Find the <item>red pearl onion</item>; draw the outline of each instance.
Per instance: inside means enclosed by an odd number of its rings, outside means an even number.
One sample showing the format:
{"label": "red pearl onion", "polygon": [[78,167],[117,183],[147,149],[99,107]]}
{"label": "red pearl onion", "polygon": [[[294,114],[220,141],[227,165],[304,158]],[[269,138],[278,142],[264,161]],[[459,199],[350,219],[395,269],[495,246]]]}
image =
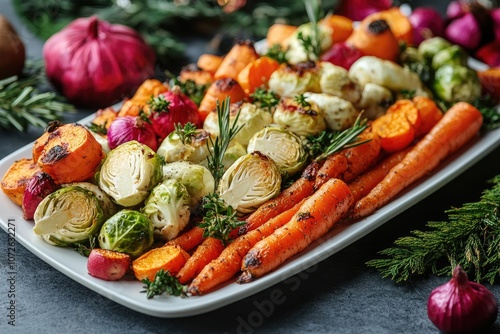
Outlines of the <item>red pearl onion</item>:
{"label": "red pearl onion", "polygon": [[120,116],[115,119],[108,128],[107,137],[109,148],[113,149],[122,144],[129,141],[135,140],[150,147],[154,151],[156,151],[158,147],[158,142],[153,128],[151,124],[141,118],[141,116]]}

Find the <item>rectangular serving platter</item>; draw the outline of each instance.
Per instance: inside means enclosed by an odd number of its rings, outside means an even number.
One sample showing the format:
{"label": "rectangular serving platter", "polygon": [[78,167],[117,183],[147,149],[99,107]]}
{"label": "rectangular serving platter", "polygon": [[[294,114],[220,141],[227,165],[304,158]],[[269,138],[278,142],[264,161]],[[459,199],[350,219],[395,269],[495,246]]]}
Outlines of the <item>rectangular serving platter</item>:
{"label": "rectangular serving platter", "polygon": [[[148,315],[165,318],[184,317],[208,312],[245,298],[272,286],[314,265],[356,241],[440,188],[486,156],[500,145],[500,128],[477,136],[459,151],[442,163],[438,169],[429,176],[415,184],[394,200],[367,218],[348,224],[338,226],[298,255],[286,262],[276,270],[250,283],[238,285],[234,280],[203,296],[193,296],[186,298],[167,296],[159,296],[148,300],[143,292],[142,282],[127,280],[109,282],[92,277],[87,272],[87,259],[72,249],[51,246],[32,233],[33,222],[22,219],[22,210],[3,193],[0,194],[0,225],[7,233],[10,223],[15,222],[15,237],[17,241],[38,257],[65,275],[95,292],[131,309]],[[15,160],[31,157],[32,144],[29,144],[0,160],[0,175],[4,175]],[[80,121],[87,125],[93,119],[94,114]]]}

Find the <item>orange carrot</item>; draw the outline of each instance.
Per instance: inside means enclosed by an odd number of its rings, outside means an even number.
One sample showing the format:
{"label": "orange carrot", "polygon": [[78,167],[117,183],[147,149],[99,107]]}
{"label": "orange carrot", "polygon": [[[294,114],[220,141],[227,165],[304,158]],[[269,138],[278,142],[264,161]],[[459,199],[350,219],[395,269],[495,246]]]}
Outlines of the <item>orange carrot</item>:
{"label": "orange carrot", "polygon": [[332,28],[332,44],[345,41],[353,32],[353,21],[345,16],[337,15],[328,15],[324,20],[320,20],[319,24],[328,26],[328,27]]}
{"label": "orange carrot", "polygon": [[212,82],[207,90],[205,95],[200,103],[199,110],[200,116],[202,121],[204,121],[207,115],[211,112],[216,111],[217,101],[224,101],[226,97],[230,97],[232,103],[240,101],[246,96],[242,88],[237,81],[231,78],[223,78]]}
{"label": "orange carrot", "polygon": [[207,237],[191,256],[180,270],[176,276],[181,284],[186,284],[199,274],[200,271],[211,261],[219,256],[224,249],[224,245],[221,240],[211,237]]}
{"label": "orange carrot", "polygon": [[399,7],[394,7],[389,9],[373,13],[361,21],[360,25],[364,25],[375,20],[385,20],[390,27],[393,33],[397,40],[403,42],[408,45],[413,45],[413,27],[407,16],[402,13]]}
{"label": "orange carrot", "polygon": [[[399,100],[388,109],[388,112],[374,120],[372,124],[373,130],[380,136],[380,143],[383,150],[390,153],[395,152],[404,148],[411,144],[415,139],[417,131],[412,122],[416,124],[420,122],[418,110],[410,100]],[[411,121],[409,120],[413,117],[416,117]]]}
{"label": "orange carrot", "polygon": [[416,136],[419,137],[428,133],[437,122],[442,118],[443,114],[442,112],[433,100],[430,98],[422,96],[415,96],[412,100],[420,115],[421,123],[417,130]]}
{"label": "orange carrot", "polygon": [[203,54],[201,55],[200,55],[196,63],[199,68],[212,74],[212,76],[214,75],[219,67],[223,60],[223,57],[211,54]]}
{"label": "orange carrot", "polygon": [[204,237],[203,238],[204,229],[198,226],[194,226],[194,227],[187,231],[182,233],[175,238],[167,242],[166,245],[177,245],[186,251],[189,251],[193,249],[197,246],[203,241]]}
{"label": "orange carrot", "polygon": [[330,179],[335,178],[339,178],[340,175],[347,170],[348,166],[348,161],[345,155],[339,153],[331,155],[326,158],[324,163],[318,171],[315,181],[314,185],[314,189],[319,189],[324,183]]}
{"label": "orange carrot", "polygon": [[356,202],[366,195],[379,183],[380,183],[390,170],[391,169],[402,160],[412,147],[413,146],[408,146],[408,147],[392,154],[379,161],[375,166],[359,176],[348,184],[354,198],[354,202]]}
{"label": "orange carrot", "polygon": [[189,64],[191,65],[184,66],[181,70],[179,75],[179,79],[181,82],[185,82],[189,80],[194,81],[198,85],[203,85],[210,84],[213,80],[213,73],[211,73],[198,67],[196,64]]}
{"label": "orange carrot", "polygon": [[147,106],[147,102],[152,96],[156,96],[164,92],[168,91],[169,88],[168,85],[156,79],[147,79],[142,83],[136,91],[131,99],[126,100],[118,112],[118,116],[137,116],[144,107]]}
{"label": "orange carrot", "polygon": [[270,220],[269,220],[259,227],[237,238],[223,250],[219,257],[209,263],[191,283],[188,288],[188,292],[194,295],[199,295],[207,292],[222,283],[227,281],[237,274],[241,266],[241,261],[250,248],[254,246],[258,241],[272,234],[278,228],[289,222],[299,209],[305,199]]}
{"label": "orange carrot", "polygon": [[117,116],[117,111],[112,107],[105,107],[107,108],[100,109],[96,112],[96,116],[95,117],[92,121],[92,123],[97,125],[101,127],[108,128]]}
{"label": "orange carrot", "polygon": [[242,274],[238,279],[239,284],[248,282],[267,273],[276,268],[288,259],[302,250],[326,233],[347,213],[353,203],[353,197],[346,183],[338,179],[330,179],[315,193],[304,202],[298,211],[289,222],[275,231],[269,236],[256,243],[248,252],[242,262]]}
{"label": "orange carrot", "polygon": [[300,178],[296,181],[288,188],[283,191],[277,196],[271,199],[262,205],[246,219],[246,223],[240,229],[240,234],[243,234],[260,226],[268,220],[289,209],[306,197],[310,196],[314,191],[315,178],[319,168],[320,168],[320,164],[313,162],[305,169]]}
{"label": "orange carrot", "polygon": [[285,24],[275,23],[268,28],[266,38],[267,45],[270,47],[274,45],[278,44],[285,48],[287,47],[286,41],[288,37],[289,37],[296,31],[297,27],[295,26]]}
{"label": "orange carrot", "polygon": [[266,86],[272,73],[279,68],[280,64],[275,60],[269,57],[263,56],[248,64],[237,76],[237,80],[247,95],[252,94],[258,88],[262,86]]}
{"label": "orange carrot", "polygon": [[260,57],[255,50],[253,42],[249,40],[236,42],[223,59],[214,75],[215,79],[227,78],[231,78],[237,80],[238,73],[250,63]]}
{"label": "orange carrot", "polygon": [[438,166],[440,162],[465,144],[476,135],[481,127],[483,120],[482,114],[473,106],[465,102],[459,102],[451,107],[429,133],[420,140],[406,155],[403,160],[390,170],[386,177],[367,195],[357,202],[351,215],[355,219],[365,217],[387,203],[404,189],[431,171]]}

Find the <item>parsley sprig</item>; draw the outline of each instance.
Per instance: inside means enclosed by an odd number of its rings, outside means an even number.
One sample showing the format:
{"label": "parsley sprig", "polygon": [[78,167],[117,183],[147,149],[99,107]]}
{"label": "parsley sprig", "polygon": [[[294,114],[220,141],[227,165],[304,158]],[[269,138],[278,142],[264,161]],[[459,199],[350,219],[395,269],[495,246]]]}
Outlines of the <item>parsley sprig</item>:
{"label": "parsley sprig", "polygon": [[168,295],[179,296],[187,297],[187,287],[183,285],[173,276],[168,271],[164,271],[164,269],[160,269],[155,276],[154,281],[150,281],[148,277],[142,280],[145,290],[140,292],[146,293],[147,298],[150,299],[156,296],[164,293]]}

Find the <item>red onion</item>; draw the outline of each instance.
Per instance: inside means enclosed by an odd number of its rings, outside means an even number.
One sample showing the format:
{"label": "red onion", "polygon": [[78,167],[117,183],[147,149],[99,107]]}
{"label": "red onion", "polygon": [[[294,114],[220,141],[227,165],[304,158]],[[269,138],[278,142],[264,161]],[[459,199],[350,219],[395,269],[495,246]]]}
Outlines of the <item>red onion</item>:
{"label": "red onion", "polygon": [[491,17],[493,21],[495,38],[496,41],[500,42],[500,8],[496,8],[491,10]]}
{"label": "red onion", "polygon": [[47,196],[61,187],[55,183],[55,182],[49,174],[42,172],[38,172],[29,180],[23,195],[22,208],[23,218],[29,220],[33,219],[36,209],[41,201]]}
{"label": "red onion", "polygon": [[388,9],[392,7],[392,0],[350,0],[348,1],[342,1],[339,7],[336,12],[336,14],[345,16],[355,21],[360,21],[369,15],[373,13]]}
{"label": "red onion", "polygon": [[478,47],[480,43],[481,39],[481,30],[480,26],[478,22],[472,13],[465,13],[465,14],[449,23],[445,30],[445,37],[451,42],[460,46],[464,47],[465,49],[472,50]]}
{"label": "red onion", "polygon": [[437,36],[443,37],[444,33],[444,27],[445,25],[444,20],[441,15],[438,11],[432,8],[428,7],[419,7],[414,10],[408,17],[413,28],[413,34],[414,44],[417,46],[425,39]]}
{"label": "red onion", "polygon": [[[181,92],[180,87],[174,85],[172,89],[161,94],[153,100],[153,104],[150,104],[150,117],[155,132],[160,139],[163,139],[172,132],[177,124],[184,125],[189,122],[199,126],[201,122],[197,106],[191,99]],[[168,107],[160,107],[154,105],[159,102],[160,104],[163,100],[167,101]]]}
{"label": "red onion", "polygon": [[478,333],[490,326],[496,320],[498,312],[497,302],[494,296],[487,288],[480,284],[468,281],[467,274],[460,266],[455,266],[451,280],[447,283],[438,287],[432,291],[428,300],[428,316],[435,326],[442,331],[449,333]]}
{"label": "red onion", "polygon": [[446,14],[447,19],[452,20],[457,18],[461,16],[466,13],[465,4],[460,1],[451,1],[447,7]]}
{"label": "red onion", "polygon": [[100,20],[95,16],[91,17],[76,19],[63,29],[49,38],[43,47],[43,54],[47,76],[50,81],[71,103],[84,107],[105,107],[133,93],[142,82],[154,74],[155,61],[155,54],[134,29],[118,24],[113,25],[105,21]]}
{"label": "red onion", "polygon": [[330,62],[335,65],[340,66],[348,70],[355,61],[364,56],[364,53],[345,42],[336,43],[327,51],[321,56],[321,61],[326,61]]}
{"label": "red onion", "polygon": [[153,128],[148,119],[141,114],[140,116],[121,116],[116,118],[109,127],[107,133],[107,137],[109,148],[113,149],[122,144],[129,141],[135,140],[150,147],[154,151],[156,151],[158,147],[158,142]]}

